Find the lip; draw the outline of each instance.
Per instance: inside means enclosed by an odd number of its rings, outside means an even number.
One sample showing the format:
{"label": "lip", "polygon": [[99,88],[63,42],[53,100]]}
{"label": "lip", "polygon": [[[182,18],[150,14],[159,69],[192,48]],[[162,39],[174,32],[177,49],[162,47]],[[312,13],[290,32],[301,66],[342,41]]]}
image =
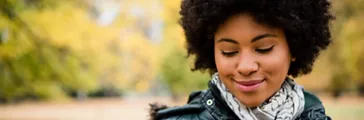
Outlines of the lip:
{"label": "lip", "polygon": [[265,79],[261,80],[256,80],[240,81],[235,81],[234,79],[234,83],[237,83],[235,84],[238,89],[243,92],[251,92],[255,91],[264,83]]}

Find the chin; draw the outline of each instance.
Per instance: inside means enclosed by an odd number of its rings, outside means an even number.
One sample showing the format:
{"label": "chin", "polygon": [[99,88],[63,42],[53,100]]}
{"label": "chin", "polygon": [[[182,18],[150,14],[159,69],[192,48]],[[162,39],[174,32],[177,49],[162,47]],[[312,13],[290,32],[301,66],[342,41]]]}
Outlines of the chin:
{"label": "chin", "polygon": [[250,103],[246,105],[246,106],[250,108],[254,108],[260,106],[261,105],[260,101],[259,103],[257,102],[253,102],[255,103]]}
{"label": "chin", "polygon": [[[265,100],[251,99],[238,99],[241,103],[247,107],[252,108],[260,106],[264,101]],[[244,97],[247,98],[247,97],[248,96]]]}

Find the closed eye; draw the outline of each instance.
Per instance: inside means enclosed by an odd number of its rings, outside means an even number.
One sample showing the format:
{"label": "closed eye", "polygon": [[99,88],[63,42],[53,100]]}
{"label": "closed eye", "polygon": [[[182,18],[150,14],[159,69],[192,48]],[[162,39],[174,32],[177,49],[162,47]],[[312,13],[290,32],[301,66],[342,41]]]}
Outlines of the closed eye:
{"label": "closed eye", "polygon": [[267,53],[271,51],[274,47],[274,45],[268,48],[262,49],[257,49],[254,51],[256,51],[260,53]]}
{"label": "closed eye", "polygon": [[237,52],[238,54],[238,51],[226,52],[222,50],[221,49],[221,54],[225,56],[230,57],[236,54]]}

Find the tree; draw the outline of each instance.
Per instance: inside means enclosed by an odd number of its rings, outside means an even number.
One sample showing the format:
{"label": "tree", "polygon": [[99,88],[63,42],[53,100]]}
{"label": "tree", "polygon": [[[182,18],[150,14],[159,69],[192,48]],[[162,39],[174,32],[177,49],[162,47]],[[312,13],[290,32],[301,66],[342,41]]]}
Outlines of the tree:
{"label": "tree", "polygon": [[[7,101],[12,101],[24,97],[31,96],[42,99],[54,99],[67,98],[67,94],[77,93],[86,94],[95,92],[101,90],[109,91],[109,87],[118,91],[131,91],[144,92],[148,90],[150,81],[154,80],[159,71],[159,67],[161,55],[157,54],[159,50],[159,44],[153,43],[153,39],[159,39],[149,33],[154,30],[153,21],[157,20],[162,16],[155,13],[150,13],[155,10],[154,2],[141,0],[133,1],[119,1],[114,4],[122,6],[120,7],[115,7],[116,11],[113,19],[106,24],[99,21],[105,12],[104,8],[97,8],[99,4],[84,0],[67,0],[63,1],[45,0],[26,0],[22,1],[8,0],[4,0],[0,2],[1,15],[0,18],[0,30],[1,34],[0,47],[0,99]],[[142,8],[142,14],[139,13]]]}
{"label": "tree", "polygon": [[[83,59],[79,59],[83,56],[77,52],[77,44],[71,43],[67,44],[67,42],[79,39],[73,31],[68,32],[62,31],[68,29],[71,22],[67,21],[63,22],[62,20],[69,19],[76,20],[85,19],[81,9],[74,8],[75,3],[64,0],[62,4],[54,1],[41,0],[25,1],[3,0],[0,4],[1,11],[0,22],[1,35],[7,37],[2,37],[0,47],[0,99],[10,102],[23,97],[30,96],[40,99],[63,99],[67,97],[65,91],[70,90],[78,90],[86,92],[97,88],[97,83],[92,62]],[[62,14],[63,10],[70,10],[67,12],[74,13],[68,16]],[[78,29],[70,29],[72,30],[80,30]]]}
{"label": "tree", "polygon": [[167,84],[167,87],[172,94],[173,99],[177,99],[190,93],[197,90],[205,89],[207,88],[207,84],[210,79],[210,75],[206,73],[203,73],[199,71],[191,71],[193,60],[193,56],[190,56],[190,58],[187,58],[187,52],[185,48],[185,39],[183,31],[181,27],[178,23],[180,17],[178,13],[181,1],[162,0],[163,8],[164,8],[162,17],[164,20],[164,37],[163,35],[164,40],[160,48],[160,53],[163,59],[162,60],[161,67],[162,81]]}
{"label": "tree", "polygon": [[208,74],[201,74],[201,73],[197,71],[193,72],[191,71],[190,64],[192,59],[188,59],[186,58],[186,54],[184,54],[183,49],[179,49],[178,48],[171,50],[171,52],[166,57],[162,65],[162,70],[163,80],[166,84],[167,82],[168,87],[171,92],[174,99],[179,99],[180,97],[192,92],[193,91],[195,91],[207,88],[207,84],[209,80],[210,79]]}
{"label": "tree", "polygon": [[[362,71],[363,73],[362,64],[364,60],[360,57],[363,56],[364,50],[362,46],[364,44],[363,33],[364,33],[363,24],[360,23],[364,18],[362,15],[364,11],[362,8],[364,7],[364,1],[360,0],[333,0],[333,11],[336,16],[336,21],[332,24],[333,29],[332,31],[334,40],[335,40],[330,52],[330,62],[336,67],[333,71],[332,82],[331,89],[337,92],[342,92],[346,89],[359,89],[359,91],[364,91],[364,81]],[[360,93],[364,95],[364,92]]]}

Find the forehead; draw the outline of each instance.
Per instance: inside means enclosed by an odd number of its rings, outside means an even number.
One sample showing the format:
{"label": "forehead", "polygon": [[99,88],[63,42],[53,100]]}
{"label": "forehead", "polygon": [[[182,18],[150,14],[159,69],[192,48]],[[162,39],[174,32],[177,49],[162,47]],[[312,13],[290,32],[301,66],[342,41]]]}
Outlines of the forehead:
{"label": "forehead", "polygon": [[253,17],[248,14],[238,14],[233,16],[232,16],[228,19],[221,25],[218,28],[216,33],[215,34],[215,40],[219,38],[225,37],[244,38],[249,38],[257,36],[263,34],[268,34],[266,33],[274,34],[278,36],[282,36],[283,34],[283,30],[279,28],[276,28],[261,24],[255,21]]}

